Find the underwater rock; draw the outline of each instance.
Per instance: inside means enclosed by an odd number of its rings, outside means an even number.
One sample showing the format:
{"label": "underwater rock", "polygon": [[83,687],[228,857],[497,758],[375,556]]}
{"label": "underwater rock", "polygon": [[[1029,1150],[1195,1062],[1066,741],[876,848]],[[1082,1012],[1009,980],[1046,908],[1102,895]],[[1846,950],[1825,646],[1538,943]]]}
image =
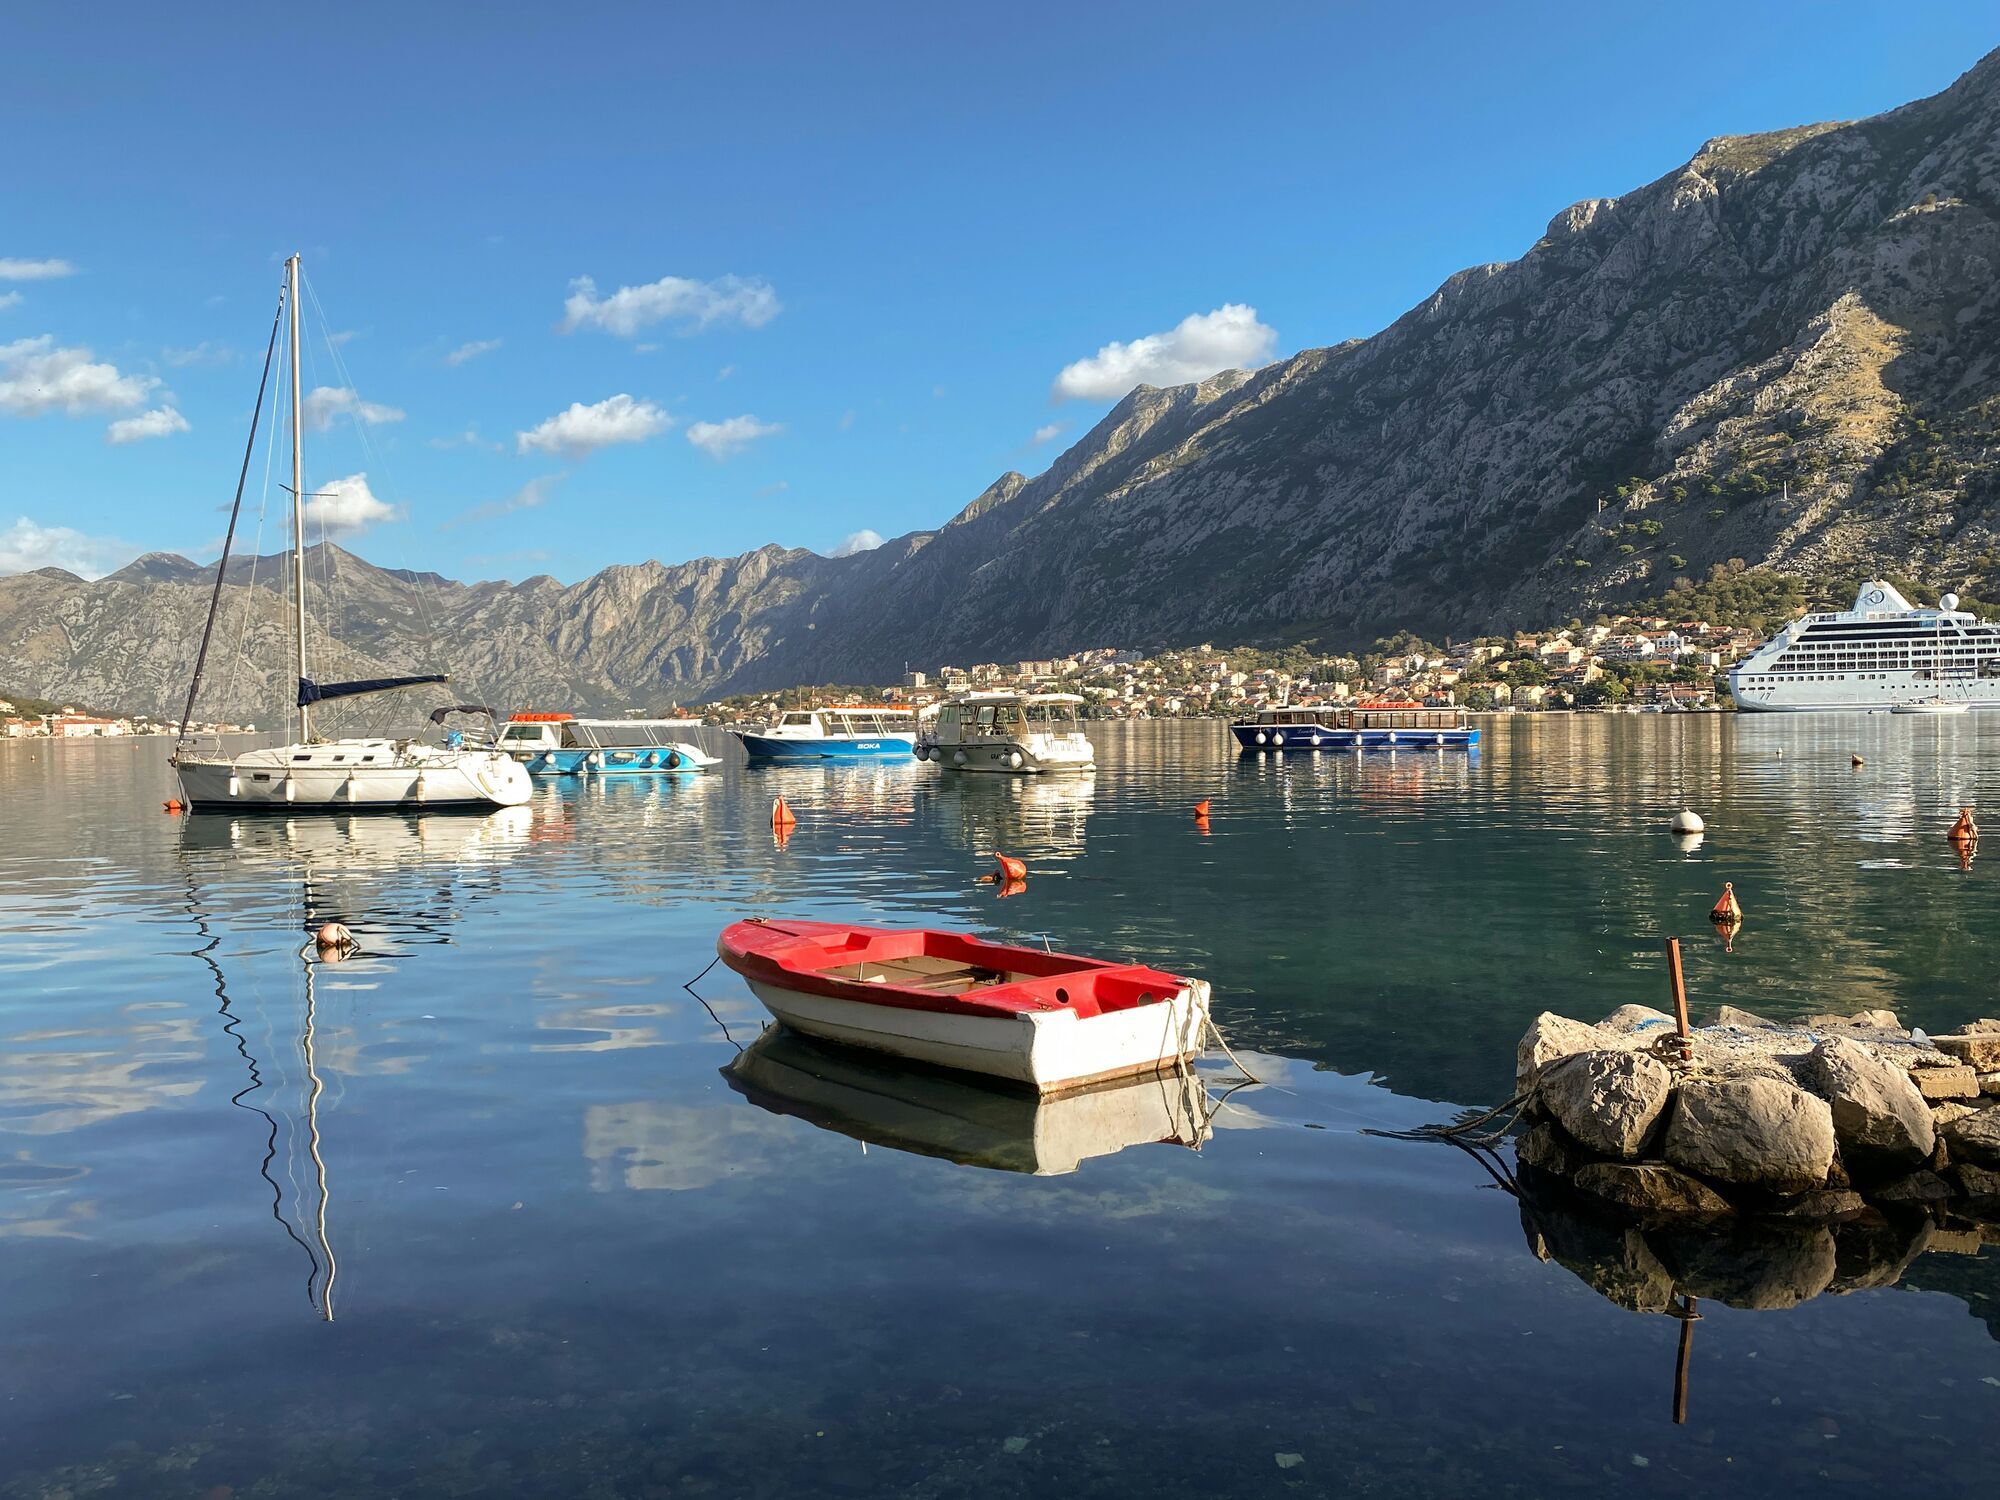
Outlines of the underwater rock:
{"label": "underwater rock", "polygon": [[1670,1166],[1653,1163],[1593,1162],[1577,1170],[1572,1183],[1579,1191],[1632,1212],[1651,1217],[1670,1216],[1721,1217],[1735,1212],[1731,1204],[1706,1184]]}
{"label": "underwater rock", "polygon": [[1631,1160],[1639,1157],[1658,1123],[1673,1090],[1672,1076],[1666,1067],[1647,1053],[1628,1051],[1591,1051],[1570,1056],[1544,1066],[1537,1087],[1537,1099],[1570,1136],[1599,1154]]}
{"label": "underwater rock", "polygon": [[1682,1085],[1665,1134],[1663,1154],[1669,1163],[1712,1181],[1787,1194],[1824,1185],[1836,1145],[1828,1103],[1788,1083],[1765,1077],[1693,1081]]}
{"label": "underwater rock", "polygon": [[1936,1134],[1929,1109],[1908,1071],[1882,1058],[1871,1049],[1847,1037],[1827,1037],[1809,1055],[1805,1079],[1807,1086],[1830,1105],[1833,1127],[1845,1159],[1852,1163],[1857,1157],[1901,1161],[1912,1165],[1930,1158]]}

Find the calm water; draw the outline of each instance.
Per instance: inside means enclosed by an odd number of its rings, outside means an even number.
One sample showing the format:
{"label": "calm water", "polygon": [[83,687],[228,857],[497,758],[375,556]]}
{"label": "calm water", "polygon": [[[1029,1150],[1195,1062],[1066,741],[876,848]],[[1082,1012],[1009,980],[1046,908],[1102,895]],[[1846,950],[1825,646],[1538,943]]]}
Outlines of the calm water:
{"label": "calm water", "polygon": [[[1697,1011],[1728,1001],[1776,1016],[1883,1005],[1934,1029],[1996,1011],[1996,858],[1961,871],[1940,833],[1961,802],[2000,810],[2000,720],[1714,718],[1501,721],[1482,755],[1239,760],[1217,725],[1100,727],[1101,771],[1079,780],[946,779],[928,766],[752,771],[540,791],[531,807],[488,817],[284,821],[168,818],[162,743],[0,746],[0,1496],[396,1496],[1550,1494],[1970,1493],[1990,1483],[2000,1396],[2000,1254],[1923,1254],[1898,1285],[1758,1312],[1701,1301],[1683,1425],[1670,1420],[1679,1321],[1623,1310],[1562,1266],[1577,1227],[1531,1217],[1465,1152],[1372,1136],[1506,1097],[1516,1036],[1542,1007],[1587,1016],[1664,996],[1660,936],[1684,933]],[[772,912],[960,925],[1159,962],[1212,980],[1219,1019],[1264,1086],[1125,1097],[1089,1120],[758,1040],[762,1012],[727,970],[702,973],[725,921]],[[362,934],[363,953],[338,966],[302,962],[303,933],[336,917]],[[974,880],[995,847],[1029,861],[1028,890],[1004,902]],[[1749,918],[1727,954],[1702,916],[1728,878]],[[1684,799],[1712,830],[1690,855],[1662,831]],[[787,848],[774,848],[767,810],[781,791],[801,818]]]}

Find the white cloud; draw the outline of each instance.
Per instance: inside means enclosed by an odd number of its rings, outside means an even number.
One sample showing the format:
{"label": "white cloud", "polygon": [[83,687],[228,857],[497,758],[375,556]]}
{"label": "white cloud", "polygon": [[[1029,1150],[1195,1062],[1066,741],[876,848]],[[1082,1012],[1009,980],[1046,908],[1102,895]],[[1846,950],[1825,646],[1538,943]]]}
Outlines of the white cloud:
{"label": "white cloud", "polygon": [[0,258],[0,281],[30,281],[67,277],[77,273],[77,268],[71,263],[62,259],[33,260]]}
{"label": "white cloud", "polygon": [[728,275],[709,281],[671,276],[638,287],[622,287],[609,297],[599,298],[593,278],[577,277],[565,302],[561,331],[568,332],[585,327],[596,327],[619,336],[631,337],[650,324],[670,320],[682,324],[684,332],[700,331],[716,323],[738,322],[755,329],[771,321],[782,310],[773,287],[760,279]]}
{"label": "white cloud", "polygon": [[375,524],[400,519],[400,511],[373,495],[364,472],[326,483],[306,499],[305,512],[307,525],[328,537],[356,534]]}
{"label": "white cloud", "polygon": [[359,423],[370,425],[398,422],[404,419],[405,413],[400,409],[363,401],[352,388],[317,387],[307,394],[303,402],[303,418],[307,429],[324,432],[338,416],[350,416]]}
{"label": "white cloud", "polygon": [[885,539],[874,530],[865,528],[850,534],[832,549],[828,555],[837,559],[876,549],[883,545]]}
{"label": "white cloud", "polygon": [[57,348],[49,335],[0,345],[0,414],[31,417],[59,410],[72,417],[95,411],[113,411],[140,405],[160,382],[149,376],[125,375],[109,364],[94,362],[88,348]]}
{"label": "white cloud", "polygon": [[496,519],[502,516],[542,505],[555,485],[565,477],[562,472],[538,477],[525,484],[511,496],[475,507],[443,523],[441,529],[449,529],[461,525]]}
{"label": "white cloud", "polygon": [[732,377],[737,368],[735,364],[727,364],[718,371],[715,379],[719,382],[726,381]]}
{"label": "white cloud", "polygon": [[688,441],[718,461],[724,461],[757,440],[783,431],[781,424],[759,422],[753,415],[743,414],[718,422],[696,422],[689,427],[686,434]]}
{"label": "white cloud", "polygon": [[435,449],[446,450],[458,448],[487,448],[497,452],[504,451],[504,444],[490,443],[481,437],[475,425],[470,425],[460,434],[450,437],[434,437],[428,440],[429,446]]}
{"label": "white cloud", "polygon": [[1036,429],[1030,439],[1031,446],[1042,446],[1054,440],[1067,430],[1067,423],[1050,423]]}
{"label": "white cloud", "polygon": [[195,346],[184,348],[164,348],[162,357],[168,365],[176,367],[226,365],[236,359],[236,351],[230,347],[204,341]]}
{"label": "white cloud", "polygon": [[54,566],[90,579],[115,569],[136,556],[139,550],[116,540],[90,537],[67,527],[44,527],[23,516],[9,529],[0,530],[0,576]]}
{"label": "white cloud", "polygon": [[11,291],[0,295],[0,311],[21,304],[24,295],[17,291]]}
{"label": "white cloud", "polygon": [[1227,368],[1251,369],[1270,361],[1276,351],[1276,331],[1258,320],[1255,308],[1242,304],[1226,304],[1208,313],[1187,316],[1171,331],[1144,336],[1129,343],[1115,342],[1103,346],[1095,356],[1066,365],[1053,382],[1052,399],[1118,399],[1140,384],[1167,386],[1199,381]]}
{"label": "white cloud", "polygon": [[642,442],[668,429],[673,420],[656,404],[622,393],[592,405],[575,403],[529,430],[516,433],[517,452],[524,453],[537,450],[570,458],[580,458],[607,445]]}
{"label": "white cloud", "polygon": [[779,480],[763,486],[756,492],[759,497],[770,497],[787,492],[790,488],[789,481]]}
{"label": "white cloud", "polygon": [[163,437],[190,430],[188,421],[172,406],[163,406],[138,415],[113,421],[106,430],[106,442],[113,445],[121,445],[152,438]]}
{"label": "white cloud", "polygon": [[444,357],[444,364],[455,367],[501,347],[502,339],[495,339],[469,341],[448,353]]}
{"label": "white cloud", "polygon": [[344,346],[358,336],[358,330],[330,331],[325,337],[329,345],[336,347]]}

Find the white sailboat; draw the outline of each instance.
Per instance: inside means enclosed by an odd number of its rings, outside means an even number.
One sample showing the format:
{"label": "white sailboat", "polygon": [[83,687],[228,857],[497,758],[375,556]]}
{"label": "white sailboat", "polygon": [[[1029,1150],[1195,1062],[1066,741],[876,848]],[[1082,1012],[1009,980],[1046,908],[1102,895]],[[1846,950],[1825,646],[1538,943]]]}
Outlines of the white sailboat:
{"label": "white sailboat", "polygon": [[[288,323],[293,533],[291,620],[299,735],[295,743],[234,754],[193,750],[187,737],[229,559],[229,541],[218,564],[215,591],[172,763],[190,810],[352,811],[391,808],[403,810],[509,807],[528,802],[533,785],[525,768],[497,749],[431,745],[416,739],[365,738],[321,739],[313,734],[312,705],[341,698],[448,681],[444,674],[321,683],[310,678],[307,661],[304,505],[300,379],[299,256],[287,260],[281,315]],[[239,476],[235,511],[240,511],[243,481]],[[268,382],[271,350],[267,350],[265,378]]]}

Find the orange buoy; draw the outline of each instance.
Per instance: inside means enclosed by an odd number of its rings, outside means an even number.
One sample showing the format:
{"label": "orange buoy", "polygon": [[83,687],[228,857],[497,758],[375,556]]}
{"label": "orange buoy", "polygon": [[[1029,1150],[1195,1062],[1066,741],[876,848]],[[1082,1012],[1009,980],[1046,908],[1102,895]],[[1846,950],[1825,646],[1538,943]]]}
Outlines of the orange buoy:
{"label": "orange buoy", "polygon": [[778,823],[774,821],[772,830],[775,848],[780,852],[785,851],[793,834],[795,825],[790,823]]}
{"label": "orange buoy", "polygon": [[1028,870],[1024,862],[998,851],[992,851],[992,857],[997,861],[999,869],[999,877],[1003,884],[1018,881],[1025,881],[1028,876]]}
{"label": "orange buoy", "polygon": [[1025,892],[1027,888],[1027,880],[1017,879],[1002,882],[996,893],[996,899],[1002,899],[1018,895]]}
{"label": "orange buoy", "polygon": [[345,952],[355,947],[355,940],[350,929],[340,922],[328,922],[315,932],[315,944],[323,951]]}
{"label": "orange buoy", "polygon": [[1740,924],[1743,919],[1743,910],[1733,891],[1733,883],[1725,882],[1724,890],[1709,914],[1711,921],[1721,924]]}
{"label": "orange buoy", "polygon": [[1858,753],[1853,753],[1850,758],[1852,767],[1858,769],[1864,766],[1865,763],[1863,757]]}
{"label": "orange buoy", "polygon": [[1733,953],[1733,940],[1743,927],[1742,921],[1738,919],[1715,919],[1714,928],[1723,940],[1726,953]]}
{"label": "orange buoy", "polygon": [[784,798],[780,795],[775,800],[771,815],[771,822],[774,829],[796,825],[797,819]]}
{"label": "orange buoy", "polygon": [[168,814],[179,814],[187,810],[186,804],[179,799],[167,799],[163,805],[163,811]]}
{"label": "orange buoy", "polygon": [[1979,832],[1970,807],[1962,807],[1957,820],[1951,827],[1946,836],[1952,842],[1961,844],[1974,843],[1978,840]]}
{"label": "orange buoy", "polygon": [[1209,818],[1211,804],[1209,799],[1203,799],[1194,804],[1193,813],[1197,822],[1204,822]]}

